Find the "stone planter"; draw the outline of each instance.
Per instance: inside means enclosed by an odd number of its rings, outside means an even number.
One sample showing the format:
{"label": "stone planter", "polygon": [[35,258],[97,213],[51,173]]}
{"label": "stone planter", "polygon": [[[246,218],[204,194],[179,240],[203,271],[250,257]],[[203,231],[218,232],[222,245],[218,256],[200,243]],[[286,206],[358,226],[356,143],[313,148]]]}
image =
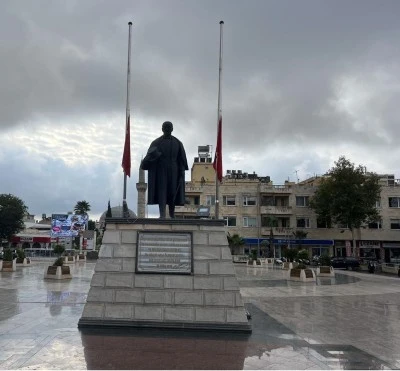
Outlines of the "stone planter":
{"label": "stone planter", "polygon": [[75,256],[65,256],[64,259],[64,264],[71,264],[75,263]]}
{"label": "stone planter", "polygon": [[73,277],[70,273],[70,267],[68,266],[48,266],[45,271],[44,276],[45,279],[54,279],[59,280],[66,279],[70,279]]}
{"label": "stone planter", "polygon": [[78,254],[76,257],[76,260],[77,262],[80,261],[78,262],[82,261],[86,261],[86,256],[83,254]]}
{"label": "stone planter", "polygon": [[400,265],[392,263],[384,263],[381,265],[382,271],[382,272],[394,274],[398,274],[398,271],[400,267]]}
{"label": "stone planter", "polygon": [[2,269],[0,269],[4,272],[11,272],[16,271],[16,259],[11,260],[13,261],[2,261]]}
{"label": "stone planter", "polygon": [[293,269],[293,263],[291,262],[284,262],[282,265],[282,269],[289,270]]}
{"label": "stone planter", "polygon": [[260,259],[252,260],[254,259],[250,259],[247,261],[247,265],[250,266],[261,266],[261,262]]}
{"label": "stone planter", "polygon": [[334,277],[335,275],[334,270],[332,266],[320,266],[316,268],[316,274],[317,276],[326,277]]}
{"label": "stone planter", "polygon": [[30,258],[25,258],[21,259],[17,258],[16,260],[17,266],[21,266],[23,267],[28,266],[32,263],[31,262]]}
{"label": "stone planter", "polygon": [[309,268],[304,269],[292,268],[294,269],[289,269],[288,276],[287,280],[306,282],[315,282],[316,278],[314,270],[313,270]]}

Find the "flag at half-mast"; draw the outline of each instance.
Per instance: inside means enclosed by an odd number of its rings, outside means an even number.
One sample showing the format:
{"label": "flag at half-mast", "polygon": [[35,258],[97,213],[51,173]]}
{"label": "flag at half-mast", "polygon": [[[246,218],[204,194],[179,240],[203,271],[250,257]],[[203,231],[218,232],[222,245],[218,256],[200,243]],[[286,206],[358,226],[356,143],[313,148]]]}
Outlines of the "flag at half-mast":
{"label": "flag at half-mast", "polygon": [[122,167],[125,174],[130,177],[131,171],[131,159],[130,138],[130,115],[128,115],[127,120],[126,127],[125,140],[123,156],[122,161]]}
{"label": "flag at half-mast", "polygon": [[217,177],[220,183],[222,180],[223,175],[222,160],[222,117],[221,112],[219,115],[218,124],[217,141],[215,155],[214,159],[213,166],[216,172]]}

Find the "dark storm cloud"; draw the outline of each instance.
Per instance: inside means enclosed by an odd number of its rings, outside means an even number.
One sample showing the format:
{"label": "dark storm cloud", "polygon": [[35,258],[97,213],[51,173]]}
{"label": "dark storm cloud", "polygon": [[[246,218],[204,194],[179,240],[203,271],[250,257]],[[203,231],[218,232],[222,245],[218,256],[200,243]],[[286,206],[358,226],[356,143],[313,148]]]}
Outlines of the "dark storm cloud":
{"label": "dark storm cloud", "polygon": [[[43,121],[50,127],[83,119],[95,123],[114,115],[124,115],[126,94],[127,22],[133,20],[131,105],[133,127],[149,136],[160,132],[161,122],[167,119],[174,123],[174,134],[184,142],[190,163],[199,145],[216,143],[219,20],[225,20],[222,90],[222,109],[224,128],[224,168],[244,167],[284,179],[293,176],[293,170],[301,169],[303,175],[324,172],[332,165],[331,160],[338,150],[368,151],[393,167],[398,166],[384,157],[385,151],[397,152],[395,139],[400,135],[399,117],[400,79],[400,27],[398,21],[400,2],[368,0],[338,1],[303,0],[262,0],[240,1],[236,0],[82,1],[1,1],[0,6],[0,135],[6,135],[21,126],[29,137],[35,137],[35,129]],[[66,206],[55,198],[62,192],[68,205],[77,198],[71,185],[85,178],[96,189],[104,189],[97,196],[102,199],[116,185],[106,175],[94,175],[85,164],[78,172],[76,166],[58,168],[48,157],[40,158],[44,163],[37,173],[27,166],[32,186],[22,191],[35,203],[40,199],[39,189],[49,188],[45,210],[57,204],[61,212]],[[13,169],[0,151],[0,175],[0,189],[28,187]],[[106,174],[119,171],[119,159],[112,165],[99,165],[99,157],[93,156],[93,167]],[[23,150],[23,143],[15,143],[15,152],[31,155]],[[67,176],[62,184],[47,173]],[[82,136],[87,135],[88,126],[80,128]],[[140,153],[149,144],[141,143],[142,147],[134,149]],[[103,135],[121,135],[110,129]],[[140,128],[134,124],[140,120]],[[89,137],[83,142],[89,145]],[[120,142],[113,140],[114,147]]]}

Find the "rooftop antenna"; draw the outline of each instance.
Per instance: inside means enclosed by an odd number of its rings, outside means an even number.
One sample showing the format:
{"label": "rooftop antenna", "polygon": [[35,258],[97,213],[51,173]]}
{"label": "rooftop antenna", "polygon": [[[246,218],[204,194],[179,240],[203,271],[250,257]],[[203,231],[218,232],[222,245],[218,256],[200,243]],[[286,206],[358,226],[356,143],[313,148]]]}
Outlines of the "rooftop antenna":
{"label": "rooftop antenna", "polygon": [[299,183],[298,171],[300,170],[295,170],[294,173],[296,173],[297,183]]}

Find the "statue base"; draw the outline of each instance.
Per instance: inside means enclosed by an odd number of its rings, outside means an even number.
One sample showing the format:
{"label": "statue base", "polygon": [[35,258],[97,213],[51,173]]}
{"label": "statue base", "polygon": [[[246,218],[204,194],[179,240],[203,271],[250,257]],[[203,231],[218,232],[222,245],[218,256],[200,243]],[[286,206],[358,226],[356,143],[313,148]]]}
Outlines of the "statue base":
{"label": "statue base", "polygon": [[78,327],[136,327],[245,332],[250,334],[251,328],[247,319],[227,240],[223,221],[212,220],[107,218],[103,240],[88,296]]}

